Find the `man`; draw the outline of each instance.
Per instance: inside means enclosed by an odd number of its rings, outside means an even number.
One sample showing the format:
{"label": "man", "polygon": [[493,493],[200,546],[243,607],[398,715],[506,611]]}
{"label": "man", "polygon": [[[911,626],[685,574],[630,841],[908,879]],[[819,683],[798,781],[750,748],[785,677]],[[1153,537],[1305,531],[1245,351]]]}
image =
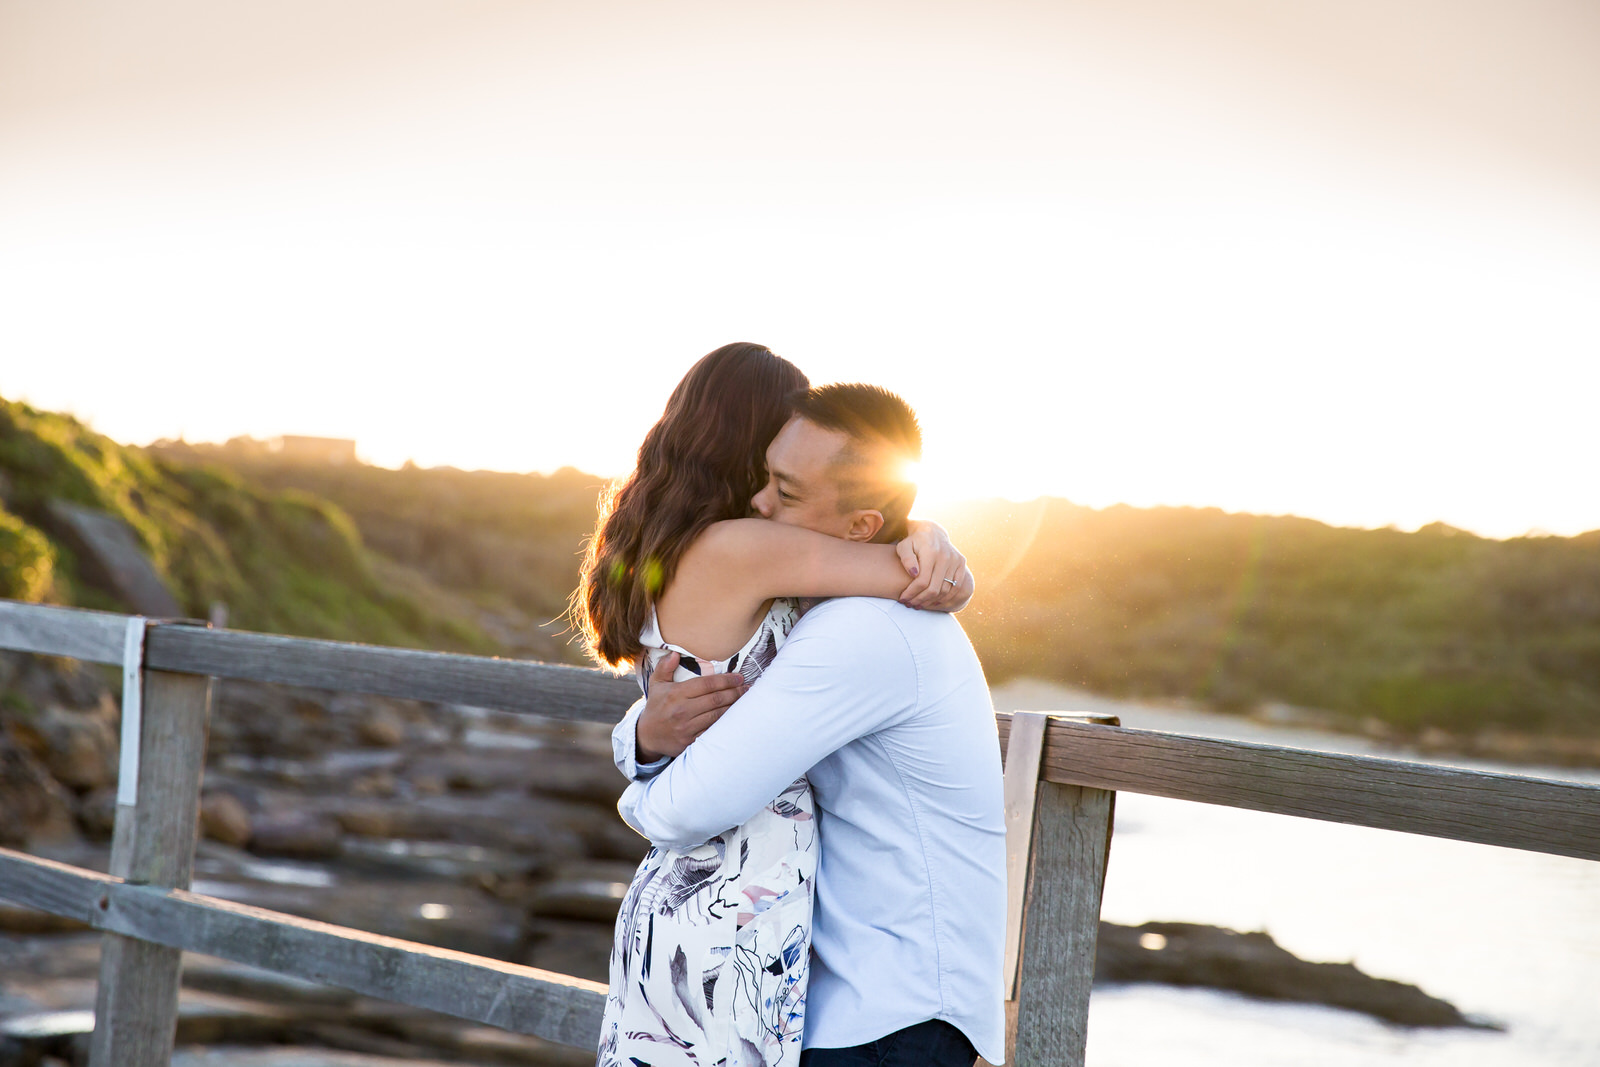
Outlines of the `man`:
{"label": "man", "polygon": [[[672,685],[670,660],[652,680],[649,700],[636,704],[614,734],[619,765],[638,782],[619,805],[629,823],[658,845],[686,849],[746,821],[800,775],[809,775],[815,797],[820,841],[803,1067],[970,1067],[977,1053],[998,1064],[1003,1056],[1004,837],[1000,761],[992,708],[978,661],[955,619],[886,600],[842,597],[817,604],[799,621],[767,671],[735,705],[737,680],[719,675]],[[904,401],[873,387],[846,385],[810,390],[768,450],[769,483],[751,503],[766,518],[861,540],[900,536],[914,492],[900,471],[920,450],[920,434]]]}

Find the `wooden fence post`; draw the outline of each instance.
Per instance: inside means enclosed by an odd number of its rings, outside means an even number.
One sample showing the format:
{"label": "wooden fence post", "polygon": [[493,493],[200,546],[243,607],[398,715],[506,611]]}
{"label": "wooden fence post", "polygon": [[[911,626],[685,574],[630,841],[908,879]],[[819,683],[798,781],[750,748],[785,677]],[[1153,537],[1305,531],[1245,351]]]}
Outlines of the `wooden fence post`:
{"label": "wooden fence post", "polygon": [[[1115,793],[1106,790],[1060,785],[1038,779],[1045,743],[1046,715],[1021,711],[1013,715],[1008,737],[1006,771],[1009,896],[1006,988],[1007,1062],[1018,1067],[1082,1067],[1085,1054],[1089,998],[1092,984],[1101,899],[1112,831]],[[1117,717],[1071,715],[1075,720],[1118,726]]]}
{"label": "wooden fence post", "polygon": [[[170,888],[188,888],[192,874],[211,689],[209,677],[160,671],[132,671],[142,675],[141,698],[133,704],[137,718],[137,771],[131,788],[120,782],[111,871],[130,882]],[[174,1043],[181,962],[181,950],[108,933],[103,938],[95,1024],[90,1044],[90,1067],[164,1067],[169,1064]],[[136,740],[124,730],[124,746]],[[131,759],[124,759],[124,770],[132,770]],[[142,628],[145,619],[130,620]]]}
{"label": "wooden fence post", "polygon": [[1019,1067],[1081,1067],[1084,1063],[1088,1014],[1103,885],[1113,820],[1115,795],[1112,791],[1040,782],[1037,802],[1018,988],[1014,1063]]}

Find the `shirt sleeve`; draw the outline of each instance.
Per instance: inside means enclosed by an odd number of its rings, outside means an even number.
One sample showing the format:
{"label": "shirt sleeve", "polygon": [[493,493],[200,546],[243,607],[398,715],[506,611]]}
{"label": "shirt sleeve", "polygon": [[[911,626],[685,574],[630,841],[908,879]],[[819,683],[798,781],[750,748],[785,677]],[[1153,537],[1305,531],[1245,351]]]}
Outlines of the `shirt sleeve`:
{"label": "shirt sleeve", "polygon": [[647,701],[642,696],[630,708],[623,718],[613,730],[612,739],[614,762],[620,772],[631,781],[645,780],[658,774],[671,762],[671,757],[664,757],[654,762],[640,763],[637,758],[637,724]]}
{"label": "shirt sleeve", "polygon": [[918,678],[912,652],[890,612],[905,609],[891,603],[861,598],[840,598],[813,609],[797,625],[771,665],[743,697],[663,771],[646,781],[635,780],[618,802],[619,813],[630,826],[657,845],[677,849],[690,848],[746,821],[829,754],[912,713],[918,704]]}

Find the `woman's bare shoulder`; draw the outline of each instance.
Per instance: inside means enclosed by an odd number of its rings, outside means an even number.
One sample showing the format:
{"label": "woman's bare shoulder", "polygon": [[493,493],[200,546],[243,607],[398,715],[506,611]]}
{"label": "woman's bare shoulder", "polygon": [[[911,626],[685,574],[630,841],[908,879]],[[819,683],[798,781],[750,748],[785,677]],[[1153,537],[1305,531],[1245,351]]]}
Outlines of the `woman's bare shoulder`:
{"label": "woman's bare shoulder", "polygon": [[767,595],[761,591],[757,562],[763,551],[759,530],[751,530],[750,525],[771,526],[766,520],[739,519],[716,523],[704,530],[684,552],[672,580],[655,605],[662,635],[678,645],[714,659],[726,658],[742,646],[764,613]]}
{"label": "woman's bare shoulder", "polygon": [[691,556],[698,557],[697,563],[736,565],[760,557],[777,546],[793,542],[794,527],[788,527],[762,518],[741,518],[714,522],[702,532],[684,554],[684,562],[689,563]]}
{"label": "woman's bare shoulder", "polygon": [[680,559],[674,581],[711,582],[728,595],[750,594],[756,601],[787,593],[769,591],[775,577],[781,585],[784,576],[797,568],[806,570],[817,547],[817,542],[828,543],[834,540],[814,531],[761,518],[742,518],[717,522],[706,528],[685,551]]}

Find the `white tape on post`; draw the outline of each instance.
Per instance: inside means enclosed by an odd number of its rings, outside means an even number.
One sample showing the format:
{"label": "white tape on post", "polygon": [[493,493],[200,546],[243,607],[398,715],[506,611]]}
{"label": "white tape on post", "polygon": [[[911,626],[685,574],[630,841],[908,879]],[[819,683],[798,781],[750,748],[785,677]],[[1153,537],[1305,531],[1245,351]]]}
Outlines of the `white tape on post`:
{"label": "white tape on post", "polygon": [[120,757],[117,799],[118,806],[134,807],[137,801],[141,738],[143,658],[147,619],[140,615],[127,619],[123,660],[123,683]]}
{"label": "white tape on post", "polygon": [[1004,771],[1003,792],[1005,811],[1007,903],[1004,980],[1007,1000],[1015,1000],[1022,939],[1023,917],[1037,790],[1045,737],[1049,716],[1039,712],[1017,711],[1012,714]]}

